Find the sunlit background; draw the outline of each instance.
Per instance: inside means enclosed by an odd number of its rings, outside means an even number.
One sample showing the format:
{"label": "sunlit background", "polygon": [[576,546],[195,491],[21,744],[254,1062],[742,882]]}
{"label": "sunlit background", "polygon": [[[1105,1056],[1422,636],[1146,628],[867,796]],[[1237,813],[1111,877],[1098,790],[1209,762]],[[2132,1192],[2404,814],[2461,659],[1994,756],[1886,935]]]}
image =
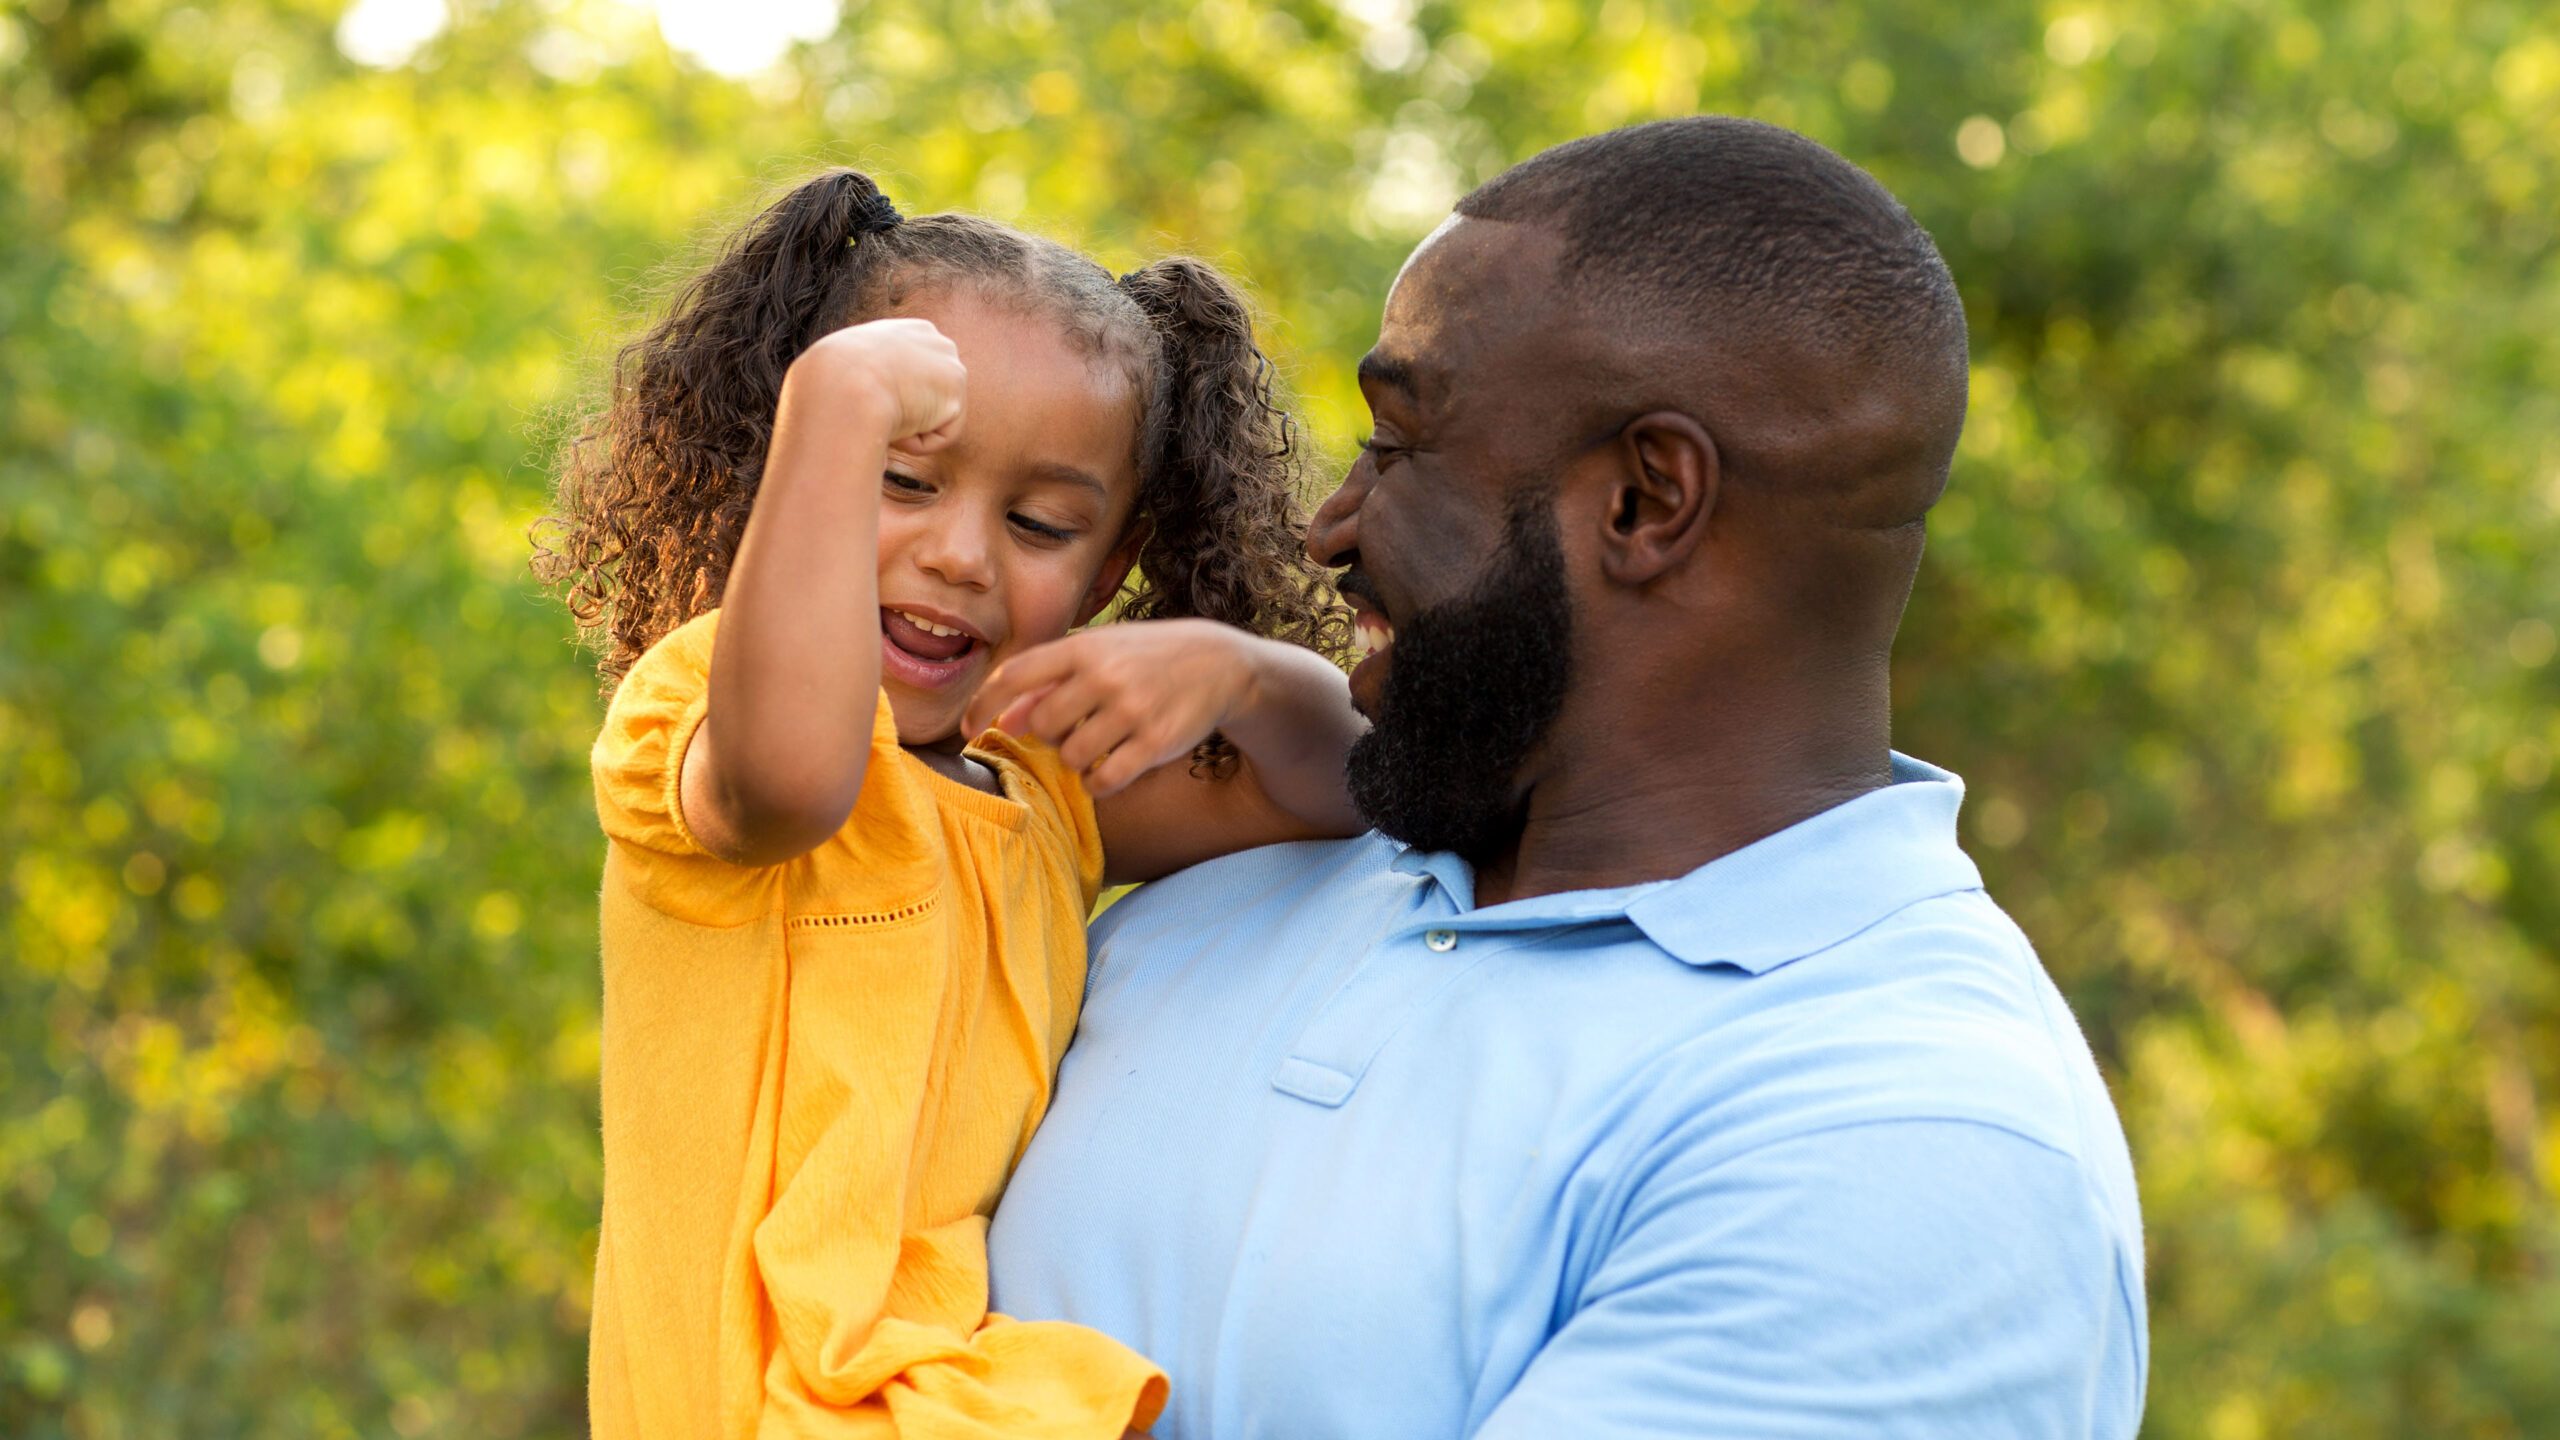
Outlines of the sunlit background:
{"label": "sunlit background", "polygon": [[[795,43],[825,40],[838,29],[838,7],[818,0],[598,0],[585,5],[556,7],[557,19],[540,33],[526,55],[546,73],[561,78],[589,75],[600,65],[627,58],[634,43],[642,43],[651,17],[664,44],[716,74],[733,78],[747,77],[776,65]],[[339,48],[350,59],[369,66],[390,67],[408,63],[453,21],[452,8],[443,0],[360,0],[340,17],[334,33]]]}
{"label": "sunlit background", "polygon": [[1361,419],[1348,377],[1397,262],[1463,189],[1550,142],[1631,120],[1711,109],[1793,124],[1869,166],[1932,227],[1965,289],[1975,337],[1974,414],[1904,635],[1896,742],[1968,776],[1967,841],[2077,1007],[2115,1090],[2142,1170],[2155,1316],[2150,1435],[2198,1440],[2560,1436],[2560,806],[2560,633],[2560,12],[2537,0],[1609,0],[1128,3],[883,0],[0,0],[0,1436],[566,1437],[582,1433],[584,1331],[597,1206],[595,831],[583,760],[600,712],[591,669],[525,565],[561,427],[674,275],[778,185],[833,160],[871,166],[909,213],[960,206],[1057,233],[1119,269],[1180,247],[1248,277],[1323,455],[1338,461]]}

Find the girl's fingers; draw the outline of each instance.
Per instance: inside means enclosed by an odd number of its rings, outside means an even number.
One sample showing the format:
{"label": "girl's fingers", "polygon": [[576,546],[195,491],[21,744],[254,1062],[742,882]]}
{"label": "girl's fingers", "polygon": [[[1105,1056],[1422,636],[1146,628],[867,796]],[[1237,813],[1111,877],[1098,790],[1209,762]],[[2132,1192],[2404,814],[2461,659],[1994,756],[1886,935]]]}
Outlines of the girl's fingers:
{"label": "girl's fingers", "polygon": [[987,725],[978,729],[991,728],[1009,733],[1027,733],[1022,729],[1028,711],[1051,692],[1052,686],[1043,686],[1038,689],[1012,699]]}
{"label": "girl's fingers", "polygon": [[1021,700],[1043,694],[1068,677],[1076,662],[1072,638],[1034,646],[998,667],[964,711],[964,722],[972,735],[991,727],[1011,730]]}
{"label": "girl's fingers", "polygon": [[934,418],[932,423],[923,427],[918,439],[928,449],[938,449],[948,445],[961,431],[965,418],[965,404],[959,384],[955,382],[951,392],[927,413]]}
{"label": "girl's fingers", "polygon": [[1035,700],[1011,708],[1021,712],[1015,724],[1006,727],[1009,733],[1031,736],[1052,744],[1061,744],[1086,718],[1102,707],[1108,698],[1101,685],[1088,676],[1076,675],[1061,681]]}
{"label": "girl's fingers", "polygon": [[1090,769],[1086,776],[1087,791],[1097,799],[1106,798],[1183,753],[1182,747],[1168,747],[1157,736],[1130,736]]}
{"label": "girl's fingers", "polygon": [[1126,742],[1137,727],[1135,719],[1117,707],[1105,707],[1086,716],[1059,746],[1060,758],[1070,770],[1082,774]]}

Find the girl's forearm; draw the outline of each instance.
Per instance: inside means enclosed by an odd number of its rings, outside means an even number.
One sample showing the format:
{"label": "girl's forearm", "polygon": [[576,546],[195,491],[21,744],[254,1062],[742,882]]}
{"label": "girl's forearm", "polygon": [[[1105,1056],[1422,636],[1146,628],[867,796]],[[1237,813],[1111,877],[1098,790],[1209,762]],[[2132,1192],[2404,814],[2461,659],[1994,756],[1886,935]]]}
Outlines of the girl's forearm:
{"label": "girl's forearm", "polygon": [[872,388],[803,363],[787,379],[758,494],[726,584],[710,679],[705,797],[719,810],[739,860],[774,864],[814,848],[844,823],[863,784],[880,681],[877,578],[878,474],[885,466],[891,406]]}
{"label": "girl's forearm", "polygon": [[1366,828],[1346,790],[1344,763],[1349,748],[1369,727],[1352,705],[1346,676],[1322,656],[1297,646],[1257,637],[1248,644],[1253,677],[1242,701],[1219,727],[1244,756],[1267,799],[1323,834],[1350,834]]}

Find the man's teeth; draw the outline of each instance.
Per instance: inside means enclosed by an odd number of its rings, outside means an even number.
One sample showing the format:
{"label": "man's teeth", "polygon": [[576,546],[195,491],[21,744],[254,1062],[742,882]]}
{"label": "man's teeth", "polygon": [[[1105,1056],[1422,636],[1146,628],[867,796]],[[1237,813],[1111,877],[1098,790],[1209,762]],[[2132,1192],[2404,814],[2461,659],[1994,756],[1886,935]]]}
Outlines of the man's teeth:
{"label": "man's teeth", "polygon": [[940,625],[921,616],[900,609],[892,612],[897,614],[913,625],[929,634],[941,637],[957,636],[964,633],[957,628]]}
{"label": "man's teeth", "polygon": [[1388,649],[1394,641],[1393,627],[1375,616],[1363,615],[1355,626],[1355,643],[1363,658]]}

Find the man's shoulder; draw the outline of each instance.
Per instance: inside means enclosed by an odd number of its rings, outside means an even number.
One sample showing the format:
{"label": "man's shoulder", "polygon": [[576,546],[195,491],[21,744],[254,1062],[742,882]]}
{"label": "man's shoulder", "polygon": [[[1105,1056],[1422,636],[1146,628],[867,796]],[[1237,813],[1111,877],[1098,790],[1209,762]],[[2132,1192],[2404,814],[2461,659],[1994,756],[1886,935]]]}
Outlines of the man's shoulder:
{"label": "man's shoulder", "polygon": [[[1988,896],[1976,889],[1923,898],[1842,940],[1743,980],[1730,1022],[1664,1056],[1671,1072],[1644,1081],[1687,1096],[1687,1104],[1725,1110],[1731,1123],[1716,1126],[1721,1143],[1738,1148],[1848,1126],[1902,1122],[1960,1122],[1993,1127],[2079,1159],[2120,1146],[2101,1080],[2080,1029],[2027,939]],[[2103,1111],[2103,1134],[2091,1134]]]}
{"label": "man's shoulder", "polygon": [[2011,1258],[2037,1284],[2073,1284],[2119,1328],[2127,1366],[2116,1380],[2138,1397],[2145,1362],[2140,1202],[2126,1138],[2091,1046],[2027,937],[1980,888],[1928,897],[1898,910],[1856,935],[1741,982],[1762,995],[1744,1019],[1680,1047],[1672,1073],[1640,1078],[1655,1108],[1628,1173],[1696,1177],[1718,1196],[1730,1190],[1800,1199],[1855,1189],[1893,1200],[1865,1222],[1894,1242],[1945,1243],[1958,1231],[2033,1236],[2047,1264],[2021,1252]]}

